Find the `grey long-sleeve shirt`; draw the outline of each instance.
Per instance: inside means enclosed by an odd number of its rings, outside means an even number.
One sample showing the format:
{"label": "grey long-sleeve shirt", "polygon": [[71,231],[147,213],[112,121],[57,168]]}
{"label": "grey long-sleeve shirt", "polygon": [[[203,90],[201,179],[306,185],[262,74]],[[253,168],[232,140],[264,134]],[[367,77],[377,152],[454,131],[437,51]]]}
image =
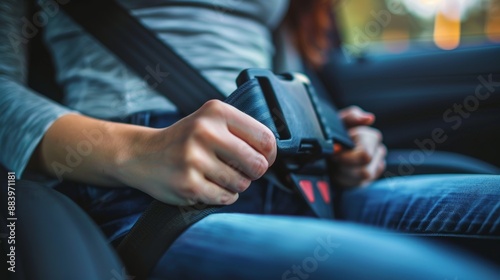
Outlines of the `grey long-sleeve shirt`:
{"label": "grey long-sleeve shirt", "polygon": [[[146,110],[175,111],[175,107],[166,99],[155,92],[139,77],[58,9],[57,13],[52,5],[59,5],[55,0],[39,1],[48,16],[48,22],[44,29],[44,39],[53,57],[57,73],[57,81],[64,91],[65,100],[62,106],[38,94],[26,86],[27,60],[24,41],[30,41],[23,33],[24,20],[32,20],[32,15],[26,15],[24,1],[2,0],[0,9],[0,162],[21,176],[34,150],[48,128],[60,117],[71,112],[77,112],[100,118],[118,117]],[[224,93],[229,94],[236,88],[234,81],[241,69],[252,67],[271,68],[273,49],[270,30],[279,23],[288,4],[287,0],[274,1],[260,0],[250,1],[232,0],[120,0],[144,25],[156,32],[160,39],[167,42]],[[249,17],[235,16],[245,12]]]}

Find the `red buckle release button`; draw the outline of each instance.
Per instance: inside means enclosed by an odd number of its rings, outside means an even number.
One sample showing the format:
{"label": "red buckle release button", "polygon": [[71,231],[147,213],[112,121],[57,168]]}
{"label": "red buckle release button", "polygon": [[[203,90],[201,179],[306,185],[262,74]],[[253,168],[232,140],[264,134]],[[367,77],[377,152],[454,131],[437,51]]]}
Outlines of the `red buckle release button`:
{"label": "red buckle release button", "polygon": [[309,202],[314,203],[315,200],[313,186],[311,181],[307,180],[301,180],[300,182],[299,180],[299,185],[309,201]]}
{"label": "red buckle release button", "polygon": [[318,181],[317,184],[317,186],[324,201],[324,202],[328,204],[331,201],[329,184],[325,181]]}

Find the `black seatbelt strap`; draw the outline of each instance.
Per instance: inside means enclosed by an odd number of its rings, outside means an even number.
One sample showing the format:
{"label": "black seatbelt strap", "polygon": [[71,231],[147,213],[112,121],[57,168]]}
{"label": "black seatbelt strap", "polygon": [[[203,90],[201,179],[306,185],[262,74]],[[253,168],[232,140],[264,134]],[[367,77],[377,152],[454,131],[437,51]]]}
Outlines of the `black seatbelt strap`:
{"label": "black seatbelt strap", "polygon": [[119,245],[118,250],[120,256],[130,274],[137,279],[145,279],[149,276],[150,271],[173,242],[191,225],[202,219],[208,215],[217,211],[218,207],[209,207],[206,205],[199,205],[180,207],[165,204],[155,200],[150,204],[148,208],[142,215],[131,230]]}
{"label": "black seatbelt strap", "polygon": [[214,99],[224,100],[226,98],[196,70],[177,54],[170,46],[158,39],[156,35],[140,23],[126,10],[114,1],[104,0],[73,0],[65,5],[61,5],[62,9],[75,21],[96,38],[141,77],[152,87],[172,101],[184,115],[188,115],[202,106],[207,100]]}
{"label": "black seatbelt strap", "polygon": [[[150,85],[167,98],[185,115],[192,113],[203,105],[207,100],[214,99],[222,100],[226,98],[196,70],[179,56],[168,46],[157,38],[153,33],[138,22],[123,8],[113,1],[86,0],[82,1],[73,0],[65,5],[61,5],[62,9],[75,21],[102,44],[124,62],[141,77],[148,81]],[[158,201],[154,201],[119,245],[117,250],[129,273],[138,279],[146,279],[150,272],[161,256],[182,232],[195,222],[218,210],[221,206],[206,206],[195,208],[183,207],[175,207]],[[122,46],[127,43],[127,47]]]}
{"label": "black seatbelt strap", "polygon": [[[84,0],[73,0],[67,4],[61,6],[65,12],[140,76],[147,80],[154,89],[175,104],[183,114],[187,115],[195,111],[210,99],[224,100],[225,96],[221,93],[196,70],[166,44],[157,38],[155,34],[143,26],[122,7],[114,1]],[[221,206],[204,206],[192,208],[177,207],[154,201],[118,247],[118,252],[130,273],[139,279],[145,279],[163,253],[181,233],[191,225],[206,216],[217,211]],[[254,77],[241,82],[237,90],[225,101],[258,120],[271,129],[278,141],[278,149],[292,140],[296,142],[294,148],[308,150],[324,147],[329,145],[306,142],[302,147],[302,138],[284,139],[274,122],[278,118],[274,113],[279,106],[270,107],[268,96],[264,96],[260,78]],[[342,130],[342,123],[339,127],[321,116],[335,113],[332,109],[314,98],[314,94],[304,95],[304,88],[309,83],[293,83],[302,95],[296,97],[299,110],[288,111],[288,116],[293,116],[294,121],[287,125],[294,126],[301,135],[310,128],[307,124],[301,128],[300,124],[303,120],[314,120],[315,127],[322,127],[321,138],[334,139],[350,147],[350,140]],[[321,217],[332,217],[328,176],[311,176],[296,170],[287,175],[287,184],[294,184],[315,212]],[[276,82],[274,89],[278,89],[281,101],[288,109],[293,108],[286,93],[289,85]],[[269,71],[261,74],[271,80],[278,79]],[[302,113],[305,107],[307,114],[300,117],[292,112]],[[283,185],[274,178],[270,181]],[[286,147],[281,151],[293,151]]]}

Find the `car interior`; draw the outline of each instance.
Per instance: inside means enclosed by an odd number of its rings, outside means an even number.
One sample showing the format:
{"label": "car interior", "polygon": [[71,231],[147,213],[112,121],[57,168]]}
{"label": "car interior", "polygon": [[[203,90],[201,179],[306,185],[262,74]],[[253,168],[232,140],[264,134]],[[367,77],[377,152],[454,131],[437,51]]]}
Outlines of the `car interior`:
{"label": "car interior", "polygon": [[[311,79],[324,91],[328,93],[338,108],[356,105],[376,115],[375,127],[381,131],[389,151],[399,151],[388,155],[388,167],[383,177],[436,173],[477,173],[500,174],[500,85],[500,1],[467,1],[467,11],[458,16],[455,23],[444,23],[439,27],[440,13],[433,14],[415,4],[402,0],[357,0],[340,2],[335,11],[335,26],[332,34],[335,44],[329,55],[328,63],[316,71],[310,71]],[[18,230],[19,248],[16,279],[57,279],[132,279],[116,252],[87,214],[68,198],[51,189],[32,189],[19,195],[17,199],[33,201],[29,208],[18,203],[19,222],[25,231]],[[50,56],[42,43],[42,31],[29,41],[29,86],[57,102],[62,102],[62,92],[57,85]],[[500,265],[500,241],[496,248],[486,247],[476,251],[479,257]],[[3,280],[13,276],[5,270],[8,247],[3,237],[0,258]],[[464,248],[483,246],[474,241],[468,244],[463,239],[452,245]],[[35,207],[38,196],[49,197],[54,203]],[[455,34],[458,27],[458,35],[442,39],[439,34]],[[2,224],[2,237],[8,236]],[[430,1],[414,1],[430,5]],[[16,187],[24,187],[21,181]],[[4,198],[6,188],[2,185]],[[63,269],[53,270],[55,266]]]}
{"label": "car interior", "polygon": [[[426,28],[433,28],[431,18],[424,25],[410,11],[393,14],[390,8],[384,10],[383,1],[372,1],[374,6],[356,10],[362,12],[365,19],[358,26],[346,20],[364,1],[347,1],[338,8],[337,16],[339,45],[332,53],[330,61],[321,71],[322,80],[334,97],[337,107],[343,107],[355,104],[375,114],[378,118],[375,124],[383,133],[385,142],[389,149],[418,149],[417,143],[432,138],[432,131],[440,127],[448,138],[442,143],[436,143],[435,150],[460,153],[485,161],[496,166],[500,166],[500,151],[494,148],[500,139],[500,132],[494,127],[499,121],[500,96],[498,96],[500,76],[500,50],[498,35],[488,34],[480,28],[494,20],[492,14],[498,10],[498,2],[492,1],[490,8],[479,1],[467,1],[477,2],[467,19],[462,22],[463,32],[460,45],[452,49],[441,49],[432,42],[432,34],[418,35],[413,33],[424,33]],[[389,33],[404,28],[415,38],[407,38],[411,35],[396,34],[394,38],[387,39],[382,32]],[[350,27],[361,32],[353,35],[342,33]],[[471,25],[483,25],[472,31],[466,30]],[[388,23],[381,21],[382,14]],[[478,98],[481,94],[485,94],[486,98]],[[402,1],[385,1],[389,3]]]}

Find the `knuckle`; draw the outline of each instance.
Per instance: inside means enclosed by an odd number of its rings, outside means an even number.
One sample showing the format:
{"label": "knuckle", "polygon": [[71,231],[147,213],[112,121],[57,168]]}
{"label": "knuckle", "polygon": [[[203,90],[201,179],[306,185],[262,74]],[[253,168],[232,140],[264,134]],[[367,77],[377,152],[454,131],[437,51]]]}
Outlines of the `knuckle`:
{"label": "knuckle", "polygon": [[261,140],[261,147],[265,157],[267,158],[271,157],[271,155],[275,153],[276,145],[276,140],[272,132],[268,129],[267,129],[262,133]]}
{"label": "knuckle", "polygon": [[227,105],[223,102],[219,100],[213,99],[215,100],[210,100],[205,103],[202,107],[205,113],[206,112],[211,115],[220,116],[222,116],[224,113]]}
{"label": "knuckle", "polygon": [[192,123],[191,132],[195,134],[204,134],[208,129],[209,131],[210,124],[210,120],[206,117],[200,117],[195,119],[194,119]]}
{"label": "knuckle", "polygon": [[358,128],[360,134],[364,135],[364,137],[368,137],[377,139],[377,142],[381,142],[383,137],[383,136],[380,130],[377,129],[369,126],[362,126]]}
{"label": "knuckle", "polygon": [[368,135],[375,135],[375,133],[376,129],[372,127],[368,126],[361,126],[357,127],[359,133],[365,136]]}
{"label": "knuckle", "polygon": [[201,192],[200,188],[197,184],[191,183],[186,183],[183,188],[183,195],[185,198],[187,200],[196,202],[200,196]]}
{"label": "knuckle", "polygon": [[379,165],[379,167],[377,171],[377,177],[381,175],[384,171],[386,168],[386,162],[384,159]]}
{"label": "knuckle", "polygon": [[363,111],[360,107],[355,105],[350,105],[352,106],[347,107],[346,111],[350,114],[359,114],[363,112]]}
{"label": "knuckle", "polygon": [[232,190],[235,192],[242,192],[246,190],[249,186],[251,182],[251,180],[242,175],[239,170],[234,167],[230,166],[228,167],[234,170],[232,171],[220,173],[218,178],[218,182],[220,182],[221,186]]}
{"label": "knuckle", "polygon": [[198,153],[196,148],[193,147],[189,149],[185,149],[185,151],[183,151],[185,168],[189,169],[185,172],[187,173],[186,177],[189,177],[190,169],[194,171],[198,171],[202,169],[204,165],[203,159]]}
{"label": "knuckle", "polygon": [[361,164],[367,164],[371,162],[373,158],[371,154],[365,148],[361,148],[359,153],[359,157]]}
{"label": "knuckle", "polygon": [[251,184],[251,180],[242,176],[240,176],[240,178],[236,186],[236,189],[238,193],[244,192],[250,185]]}
{"label": "knuckle", "polygon": [[239,196],[238,193],[231,194],[229,193],[224,193],[220,196],[219,201],[219,203],[223,205],[228,205],[232,204],[237,200]]}
{"label": "knuckle", "polygon": [[[226,165],[235,170],[239,171],[243,170],[241,169],[242,165],[238,160],[234,159],[229,159],[231,160],[226,161]],[[246,145],[242,145],[240,148],[240,149],[244,149],[248,147],[244,146]]]}
{"label": "knuckle", "polygon": [[383,138],[383,136],[380,130],[373,128],[372,129],[374,134],[376,138],[379,142],[382,142]]}
{"label": "knuckle", "polygon": [[215,141],[218,141],[220,136],[216,128],[213,123],[213,121],[208,118],[196,118],[198,119],[194,120],[192,125],[191,132],[192,136],[198,141],[202,143],[211,143]]}
{"label": "knuckle", "polygon": [[357,116],[363,114],[364,111],[359,106],[353,105],[351,106],[350,106],[345,109],[344,116]]}
{"label": "knuckle", "polygon": [[190,132],[192,137],[198,141],[198,143],[206,143],[221,142],[221,130],[222,126],[218,125],[217,120],[206,116],[205,117],[201,117],[194,119],[192,123]]}
{"label": "knuckle", "polygon": [[210,127],[211,126],[206,126],[205,128],[199,131],[198,135],[200,138],[199,140],[204,142],[207,143],[216,143],[220,142],[220,131],[217,131],[217,130]]}
{"label": "knuckle", "polygon": [[217,182],[223,186],[224,187],[229,185],[231,181],[230,174],[229,176],[228,172],[219,171],[216,177],[217,177]]}
{"label": "knuckle", "polygon": [[266,160],[261,156],[257,156],[252,162],[250,168],[253,176],[251,176],[251,179],[255,179],[254,180],[259,178],[267,171],[268,165],[267,160]]}
{"label": "knuckle", "polygon": [[[380,148],[380,152],[382,156],[382,158],[385,158],[387,154],[388,151],[386,146],[385,145],[381,145]],[[385,160],[384,161],[385,163]]]}
{"label": "knuckle", "polygon": [[371,174],[367,168],[364,168],[360,170],[360,177],[361,181],[363,181],[367,180],[371,178]]}
{"label": "knuckle", "polygon": [[187,200],[198,202],[202,194],[203,190],[201,182],[195,179],[198,177],[195,175],[197,172],[194,168],[190,167],[183,172],[185,174],[177,181],[180,181],[179,188],[182,197],[183,197]]}
{"label": "knuckle", "polygon": [[356,111],[363,111],[359,106],[355,105],[351,105],[350,108],[351,110]]}

